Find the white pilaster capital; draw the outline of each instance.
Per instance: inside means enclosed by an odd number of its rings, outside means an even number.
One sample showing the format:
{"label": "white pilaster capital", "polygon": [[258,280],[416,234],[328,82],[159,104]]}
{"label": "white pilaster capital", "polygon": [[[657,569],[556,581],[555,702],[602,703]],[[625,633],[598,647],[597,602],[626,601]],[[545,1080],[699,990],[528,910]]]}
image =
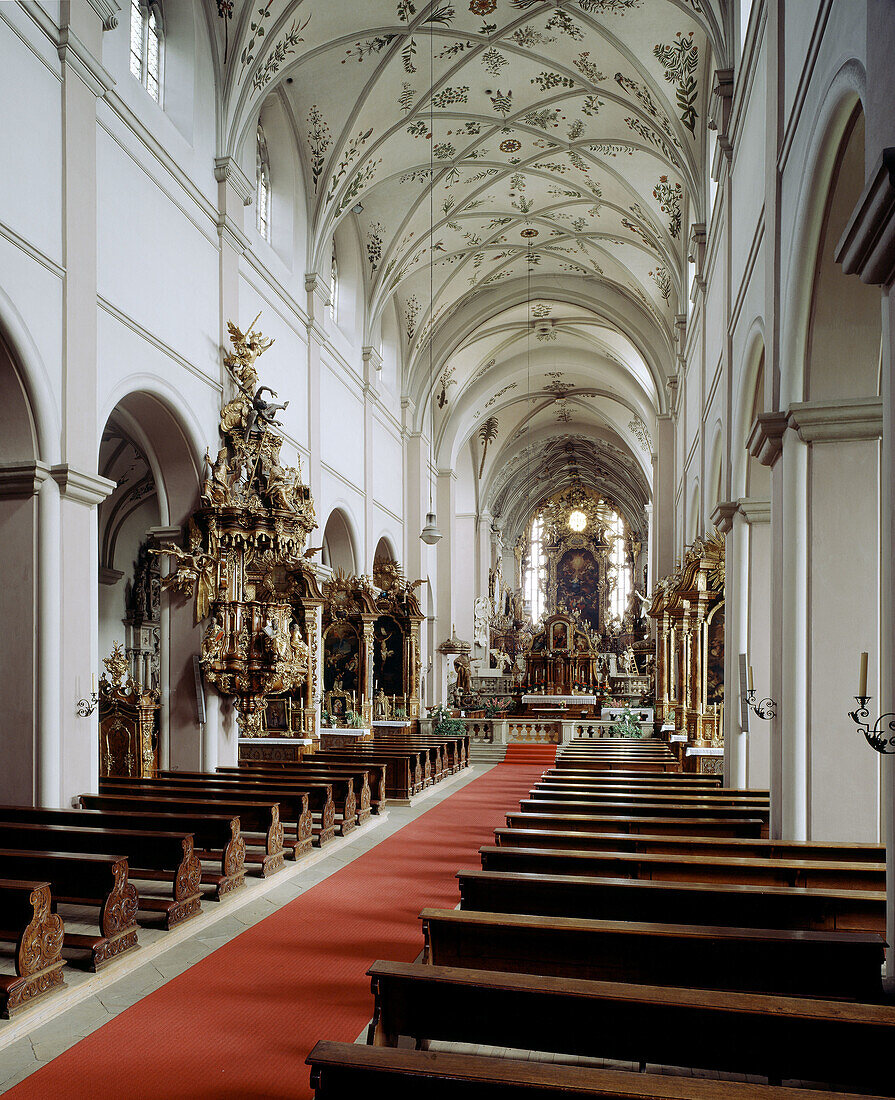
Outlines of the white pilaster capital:
{"label": "white pilaster capital", "polygon": [[50,467],[39,461],[21,463],[7,462],[0,462],[0,499],[22,499],[36,495],[39,491],[41,486],[50,475]]}
{"label": "white pilaster capital", "polygon": [[183,526],[156,526],[148,528],[146,533],[148,538],[157,549],[162,543],[168,542],[177,544],[182,537],[183,533]]}
{"label": "white pilaster capital", "polygon": [[249,206],[253,201],[255,188],[254,184],[244,172],[233,156],[215,157],[214,178],[219,182],[229,184],[245,206]]}
{"label": "white pilaster capital", "polygon": [[717,504],[710,517],[711,522],[722,534],[726,535],[731,531],[733,524],[733,519],[737,512],[738,508],[737,502],[733,501],[722,501]]}
{"label": "white pilaster capital", "polygon": [[70,25],[60,27],[57,49],[58,56],[64,67],[70,69],[97,98],[101,97],[115,85],[115,80],[96,58]]}
{"label": "white pilaster capital", "polygon": [[789,426],[795,429],[803,442],[848,442],[877,439],[882,436],[883,424],[882,399],[875,397],[861,399],[844,399],[825,402],[809,402],[793,404],[788,409]]}
{"label": "white pilaster capital", "polygon": [[76,470],[66,463],[53,465],[50,471],[51,475],[58,485],[62,499],[72,501],[93,507],[99,504],[114,492],[117,486],[116,482],[104,477]]}
{"label": "white pilaster capital", "polygon": [[717,69],[714,74],[711,99],[709,105],[709,129],[715,130],[719,147],[727,158],[731,159],[733,148],[729,132],[729,123],[734,91],[734,72],[732,68]]}
{"label": "white pilaster capital", "polygon": [[738,512],[749,526],[771,523],[771,500],[745,497],[738,499],[736,503]]}
{"label": "white pilaster capital", "polygon": [[856,274],[865,283],[887,286],[895,282],[895,147],[882,149],[880,157],[837,246],[834,259],[841,264],[845,274]]}
{"label": "white pilaster capital", "polygon": [[381,371],[383,364],[383,359],[379,350],[371,345],[365,345],[362,349],[362,357],[365,364],[370,364],[375,371]]}
{"label": "white pilaster capital", "polygon": [[218,215],[217,230],[222,243],[227,245],[241,256],[249,249],[251,243],[249,238],[229,214],[223,213]]}
{"label": "white pilaster capital", "polygon": [[121,10],[121,7],[117,0],[88,0],[89,5],[96,13],[100,17],[104,31],[112,30],[118,26],[118,14]]}
{"label": "white pilaster capital", "polygon": [[786,412],[776,411],[758,414],[747,440],[747,451],[763,465],[770,467],[774,465],[782,452],[783,444],[783,437],[788,426],[788,416]]}
{"label": "white pilaster capital", "polygon": [[331,303],[329,282],[316,272],[305,273],[305,290],[308,296],[308,303],[307,308],[309,316],[319,325]]}

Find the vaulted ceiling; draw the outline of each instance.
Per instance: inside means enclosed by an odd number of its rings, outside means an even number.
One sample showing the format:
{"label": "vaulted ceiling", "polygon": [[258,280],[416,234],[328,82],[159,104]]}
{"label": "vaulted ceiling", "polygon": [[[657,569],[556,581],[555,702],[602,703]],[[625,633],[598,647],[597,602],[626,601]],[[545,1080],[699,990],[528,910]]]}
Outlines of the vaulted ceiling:
{"label": "vaulted ceiling", "polygon": [[384,312],[394,308],[401,331],[404,393],[414,401],[421,424],[433,415],[439,464],[449,463],[486,417],[498,415],[501,440],[482,472],[482,497],[499,502],[498,471],[546,424],[558,425],[548,440],[570,432],[607,440],[634,460],[647,494],[651,466],[640,450],[665,402],[665,378],[675,370],[675,316],[687,311],[687,226],[707,218],[706,119],[712,70],[725,64],[728,13],[722,0],[365,0],[216,0],[209,9],[222,59],[225,143],[233,153],[251,134],[262,100],[281,84],[305,165],[310,218],[309,270],[325,271],[333,230],[353,218],[363,248],[370,329]]}

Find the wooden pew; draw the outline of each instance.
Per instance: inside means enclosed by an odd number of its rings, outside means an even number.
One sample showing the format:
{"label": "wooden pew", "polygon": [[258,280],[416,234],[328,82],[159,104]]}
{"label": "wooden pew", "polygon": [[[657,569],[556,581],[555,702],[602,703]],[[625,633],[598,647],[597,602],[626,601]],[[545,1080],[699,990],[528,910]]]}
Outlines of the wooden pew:
{"label": "wooden pew", "polygon": [[600,833],[581,831],[561,831],[548,828],[532,827],[527,815],[512,815],[515,826],[495,829],[495,843],[504,846],[561,848],[652,853],[691,854],[711,856],[737,856],[767,859],[793,859],[830,860],[885,865],[885,846],[876,844],[853,844],[841,842],[792,842],[776,840],[717,837],[679,837],[658,834]]}
{"label": "wooden pew", "polygon": [[425,776],[428,783],[435,783],[441,780],[445,774],[445,755],[444,747],[440,742],[434,743],[416,739],[387,737],[374,737],[370,743],[375,748],[396,748],[400,750],[408,749],[412,751],[420,751],[423,755],[423,764]]}
{"label": "wooden pew", "polygon": [[774,1081],[808,1079],[851,1089],[891,1090],[891,1044],[895,1044],[895,1006],[848,1004],[821,1000],[515,974],[379,960],[369,968],[375,1008],[368,1034],[369,1045],[396,1047],[401,1036],[414,1038],[418,1049],[432,1040],[547,1051],[597,1058],[765,1076]]}
{"label": "wooden pew", "polygon": [[743,927],[877,931],[885,931],[885,894],[874,891],[841,890],[832,888],[754,887],[725,883],[679,882],[542,874],[515,874],[475,869],[458,871],[462,908],[482,911],[574,916],[612,920],[632,919],[689,924],[707,924]]}
{"label": "wooden pew", "polygon": [[64,937],[64,922],[52,909],[51,887],[49,882],[3,879],[0,883],[0,940],[14,943],[14,975],[0,974],[0,1016],[7,1019],[46,996],[59,991],[64,985],[62,949]]}
{"label": "wooden pew", "polygon": [[[355,790],[360,807],[367,806],[373,814],[379,814],[385,809],[387,802],[385,778],[387,769],[385,764],[352,763],[337,763],[325,764],[303,761],[299,762],[268,763],[264,762],[245,762],[237,767],[219,767],[215,770],[221,774],[236,774],[252,777],[262,777],[268,780],[284,778],[306,779],[312,781],[326,781],[327,775],[331,774],[341,778],[348,776],[353,777]],[[365,803],[364,788],[367,792]]]}
{"label": "wooden pew", "polygon": [[647,801],[671,804],[691,804],[702,802],[717,804],[729,803],[738,805],[749,804],[768,806],[770,800],[768,792],[733,791],[725,788],[715,788],[683,791],[658,787],[645,789],[640,787],[605,788],[597,784],[572,782],[568,783],[558,780],[536,780],[531,792],[542,792],[545,797],[553,796],[582,798],[597,801],[608,801],[620,798],[628,800]]}
{"label": "wooden pew", "polygon": [[171,884],[171,898],[165,898],[142,893],[139,897],[139,909],[163,914],[168,929],[201,913],[199,886],[202,865],[195,853],[193,836],[182,832],[168,832],[114,828],[84,828],[62,823],[56,824],[5,822],[0,812],[0,849],[47,850],[57,849],[90,854],[117,854],[127,856],[130,879],[143,877],[138,869],[167,872],[166,878]]}
{"label": "wooden pew", "polygon": [[608,817],[623,816],[662,817],[672,816],[680,818],[694,817],[725,819],[757,818],[767,826],[769,815],[768,807],[720,805],[713,806],[702,801],[694,805],[658,804],[651,802],[630,801],[620,796],[618,800],[601,802],[596,802],[585,799],[542,798],[532,797],[520,800],[520,810],[524,812],[557,814],[562,813]]}
{"label": "wooden pew", "polygon": [[594,980],[635,982],[650,985],[687,986],[874,1002],[883,999],[881,967],[886,952],[883,934],[711,926],[498,913],[487,911],[426,908],[421,914],[425,946],[424,961],[434,965],[537,974]]}
{"label": "wooden pew", "polygon": [[778,858],[774,860],[738,856],[673,853],[639,853],[635,852],[487,845],[480,848],[481,865],[486,870],[528,873],[563,874],[658,881],[721,882],[760,886],[827,887],[850,890],[885,890],[885,866],[865,862],[823,861]]}
{"label": "wooden pew", "polygon": [[720,776],[701,775],[696,773],[664,773],[660,775],[652,775],[645,773],[633,773],[623,776],[616,772],[606,772],[591,768],[576,769],[572,768],[551,767],[545,770],[544,777],[570,778],[579,777],[615,787],[622,785],[631,787],[652,786],[659,784],[684,789],[722,788],[722,780]]}
{"label": "wooden pew", "polygon": [[422,790],[424,785],[424,774],[420,766],[420,754],[388,749],[383,749],[378,752],[371,749],[357,749],[353,752],[343,751],[318,751],[304,755],[301,761],[316,764],[349,764],[354,765],[383,764],[386,768],[386,793],[389,800],[409,801],[414,794]]}
{"label": "wooden pew", "polygon": [[766,831],[766,825],[760,817],[747,815],[737,818],[678,817],[642,816],[633,810],[626,814],[599,816],[589,813],[587,805],[576,812],[542,812],[538,809],[542,804],[529,802],[522,812],[514,812],[507,815],[506,820],[509,828],[590,832],[594,833],[661,834],[686,837],[690,836],[760,838]]}
{"label": "wooden pew", "polygon": [[597,1069],[517,1059],[429,1052],[321,1041],[317,1043],[307,1058],[316,1100],[344,1100],[348,1097],[388,1096],[390,1100],[456,1100],[459,1095],[479,1100],[502,1100],[524,1094],[543,1100],[567,1100],[571,1096],[596,1097],[607,1100],[755,1100],[759,1095],[762,1100],[860,1100],[855,1094],[780,1087],[762,1086],[760,1093],[755,1085],[657,1074],[642,1074],[610,1069]]}
{"label": "wooden pew", "polygon": [[48,881],[51,885],[54,903],[64,902],[99,909],[97,934],[92,935],[64,932],[64,948],[88,950],[91,969],[98,970],[114,959],[138,946],[136,916],[138,901],[136,888],[129,882],[127,859],[121,856],[58,851],[20,850],[0,848],[0,866],[7,875],[16,880]]}
{"label": "wooden pew", "polygon": [[[202,866],[200,882],[214,887],[214,897],[218,900],[245,885],[245,841],[241,834],[239,817],[220,814],[176,812],[167,813],[134,811],[128,798],[83,794],[78,799],[81,809],[74,810],[0,806],[0,814],[5,820],[26,821],[41,821],[52,824],[69,822],[76,827],[146,829],[153,830],[174,830],[181,828],[193,835],[196,854],[202,861],[214,861],[221,870],[215,873]],[[144,868],[142,877],[167,880],[168,872],[148,872]]]}
{"label": "wooden pew", "polygon": [[241,796],[230,798],[216,796],[224,793],[185,788],[179,793],[172,789],[153,791],[119,788],[96,795],[80,795],[81,804],[93,808],[107,810],[134,810],[137,805],[155,813],[195,815],[205,812],[240,819],[243,840],[253,833],[260,834],[263,853],[257,857],[252,853],[246,852],[244,861],[259,864],[264,878],[285,867],[284,831],[280,819],[278,803],[265,800],[254,800]]}

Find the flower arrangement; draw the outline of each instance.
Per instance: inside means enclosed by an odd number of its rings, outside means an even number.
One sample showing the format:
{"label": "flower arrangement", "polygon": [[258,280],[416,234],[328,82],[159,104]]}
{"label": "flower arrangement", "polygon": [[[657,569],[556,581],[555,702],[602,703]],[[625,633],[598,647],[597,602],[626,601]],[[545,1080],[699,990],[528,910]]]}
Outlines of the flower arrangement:
{"label": "flower arrangement", "polygon": [[642,737],[642,732],[640,723],[636,720],[632,711],[629,706],[625,706],[622,714],[613,724],[610,729],[611,735],[619,737]]}
{"label": "flower arrangement", "polygon": [[439,737],[461,735],[466,732],[465,724],[462,719],[453,717],[450,710],[441,704],[431,709],[430,713],[433,723],[433,734]]}

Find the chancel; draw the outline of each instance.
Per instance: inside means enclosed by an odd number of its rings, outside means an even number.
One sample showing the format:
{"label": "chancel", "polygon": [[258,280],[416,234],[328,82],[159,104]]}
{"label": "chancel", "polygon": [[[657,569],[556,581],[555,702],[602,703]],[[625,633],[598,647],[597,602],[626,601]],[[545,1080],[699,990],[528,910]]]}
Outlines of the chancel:
{"label": "chancel", "polygon": [[895,1095],[887,1037],[895,1037],[895,578],[891,550],[895,477],[895,10],[888,0],[8,0],[0,4],[0,906],[0,1089],[15,1098],[194,1097],[658,1097],[670,1100],[805,1100]]}

